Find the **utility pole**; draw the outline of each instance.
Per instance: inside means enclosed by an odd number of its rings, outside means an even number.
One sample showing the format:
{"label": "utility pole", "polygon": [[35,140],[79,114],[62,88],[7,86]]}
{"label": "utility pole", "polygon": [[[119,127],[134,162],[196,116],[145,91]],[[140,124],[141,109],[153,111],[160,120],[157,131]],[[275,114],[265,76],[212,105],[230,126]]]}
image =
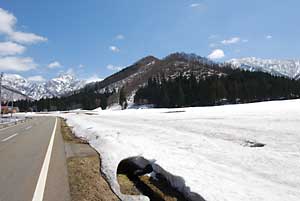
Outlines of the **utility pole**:
{"label": "utility pole", "polygon": [[11,103],[12,101],[11,110],[11,120],[13,115],[14,102],[14,98],[13,97],[14,93],[12,91],[11,96]]}
{"label": "utility pole", "polygon": [[0,118],[2,118],[2,84],[3,72],[1,72],[0,77]]}

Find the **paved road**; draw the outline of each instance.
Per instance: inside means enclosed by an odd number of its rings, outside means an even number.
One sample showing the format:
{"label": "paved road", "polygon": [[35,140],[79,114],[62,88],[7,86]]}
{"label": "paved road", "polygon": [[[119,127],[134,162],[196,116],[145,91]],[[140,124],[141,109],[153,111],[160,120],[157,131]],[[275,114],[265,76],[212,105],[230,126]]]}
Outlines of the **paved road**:
{"label": "paved road", "polygon": [[64,145],[60,131],[60,120],[53,117],[37,117],[16,126],[5,129],[0,129],[0,201],[70,201],[70,196],[68,182]]}

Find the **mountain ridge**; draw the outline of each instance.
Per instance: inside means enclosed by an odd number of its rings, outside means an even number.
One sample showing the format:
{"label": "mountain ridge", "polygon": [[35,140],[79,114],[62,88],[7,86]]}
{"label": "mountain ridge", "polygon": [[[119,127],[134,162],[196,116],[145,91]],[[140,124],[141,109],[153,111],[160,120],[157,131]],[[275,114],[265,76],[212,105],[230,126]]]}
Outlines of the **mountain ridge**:
{"label": "mountain ridge", "polygon": [[32,99],[38,100],[44,98],[60,97],[61,96],[72,92],[78,90],[86,85],[86,81],[76,79],[74,75],[65,73],[66,74],[60,74],[59,76],[46,81],[41,82],[31,81],[17,74],[4,74],[2,85],[19,92],[20,94],[24,94]]}
{"label": "mountain ridge", "polygon": [[293,79],[300,79],[300,60],[294,59],[264,59],[253,57],[244,57],[246,58],[232,59],[226,62],[227,63],[231,64],[235,68],[239,68],[244,70],[253,71],[259,71],[269,73],[276,76],[282,76],[287,77]]}
{"label": "mountain ridge", "polygon": [[44,82],[37,82],[31,81],[17,74],[5,74],[3,81],[4,86],[8,86],[33,99],[38,100],[42,98],[46,98],[59,97],[70,94],[85,87],[91,88],[95,88],[97,93],[104,93],[106,90],[111,91],[119,91],[120,88],[125,87],[127,95],[131,96],[138,88],[147,84],[148,78],[161,76],[168,78],[174,78],[180,75],[195,75],[199,79],[204,79],[212,75],[217,75],[221,76],[226,74],[226,67],[237,69],[252,71],[252,72],[257,71],[265,72],[274,75],[287,77],[293,79],[300,79],[300,60],[261,59],[253,57],[249,57],[238,59],[232,59],[224,63],[216,63],[208,58],[199,56],[195,54],[190,54],[182,52],[175,52],[160,59],[150,55],[142,58],[131,65],[109,76],[103,80],[91,83],[85,80],[80,80],[71,74],[62,74],[54,78]]}
{"label": "mountain ridge", "polygon": [[[196,79],[201,79],[213,75],[224,75],[226,70],[225,68],[220,68],[218,64],[204,57],[198,56],[194,54],[189,54],[181,52],[177,52],[169,55],[161,59],[155,57],[150,55],[143,58],[123,69],[119,71],[114,74],[109,76],[102,81],[91,85],[87,85],[87,88],[93,89],[95,88],[97,93],[103,93],[106,91],[114,91],[118,92],[123,86],[125,88],[125,92],[128,97],[133,97],[134,93],[139,87],[143,86],[148,83],[149,78],[156,77],[163,77],[172,79],[182,74],[186,76],[193,74],[198,78]],[[110,103],[117,102],[117,94],[111,99]]]}
{"label": "mountain ridge", "polygon": [[185,76],[195,75],[197,79],[204,79],[213,75],[219,75],[217,76],[225,75],[231,71],[230,69],[236,69],[247,70],[252,72],[256,71],[261,72],[268,73],[272,75],[286,77],[292,79],[300,79],[300,60],[280,60],[271,59],[267,60],[250,57],[244,60],[233,59],[223,63],[218,63],[207,58],[199,56],[195,54],[190,54],[182,52],[175,52],[161,59],[159,59],[153,56],[147,56],[139,60],[133,64],[112,75],[111,75],[102,81],[96,84],[97,86],[98,92],[103,93],[108,89],[109,91],[118,90],[123,87],[125,87],[126,94],[130,97],[132,97],[137,89],[142,86],[146,85],[149,78],[154,77],[176,78],[181,74]]}

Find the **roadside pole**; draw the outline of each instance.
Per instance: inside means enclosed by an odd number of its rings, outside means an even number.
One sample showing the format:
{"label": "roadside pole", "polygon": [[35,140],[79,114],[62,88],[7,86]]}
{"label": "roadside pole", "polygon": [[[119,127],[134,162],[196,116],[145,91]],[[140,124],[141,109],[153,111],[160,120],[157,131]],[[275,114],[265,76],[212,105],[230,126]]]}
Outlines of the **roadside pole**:
{"label": "roadside pole", "polygon": [[11,120],[13,115],[14,102],[13,95],[14,95],[12,91],[11,95],[11,99],[12,103],[11,108]]}

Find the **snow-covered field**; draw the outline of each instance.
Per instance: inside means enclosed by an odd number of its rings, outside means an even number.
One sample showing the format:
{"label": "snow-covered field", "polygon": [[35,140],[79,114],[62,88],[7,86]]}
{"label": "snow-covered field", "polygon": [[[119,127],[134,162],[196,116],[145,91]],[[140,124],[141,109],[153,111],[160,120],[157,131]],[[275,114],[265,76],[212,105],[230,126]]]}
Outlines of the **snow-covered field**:
{"label": "snow-covered field", "polygon": [[[116,170],[120,161],[131,156],[142,156],[148,159],[155,159],[157,164],[174,175],[181,176],[189,187],[191,191],[199,194],[209,201],[300,201],[300,100],[290,100],[238,105],[212,107],[171,109],[133,109],[122,111],[93,111],[94,115],[80,114],[64,114],[63,117],[67,118],[69,125],[73,127],[76,134],[88,139],[92,146],[96,148],[102,157],[102,170],[106,175],[114,191],[125,200],[130,200],[135,198],[121,195],[116,178]],[[265,143],[265,147],[251,147],[249,141],[254,142]]]}

